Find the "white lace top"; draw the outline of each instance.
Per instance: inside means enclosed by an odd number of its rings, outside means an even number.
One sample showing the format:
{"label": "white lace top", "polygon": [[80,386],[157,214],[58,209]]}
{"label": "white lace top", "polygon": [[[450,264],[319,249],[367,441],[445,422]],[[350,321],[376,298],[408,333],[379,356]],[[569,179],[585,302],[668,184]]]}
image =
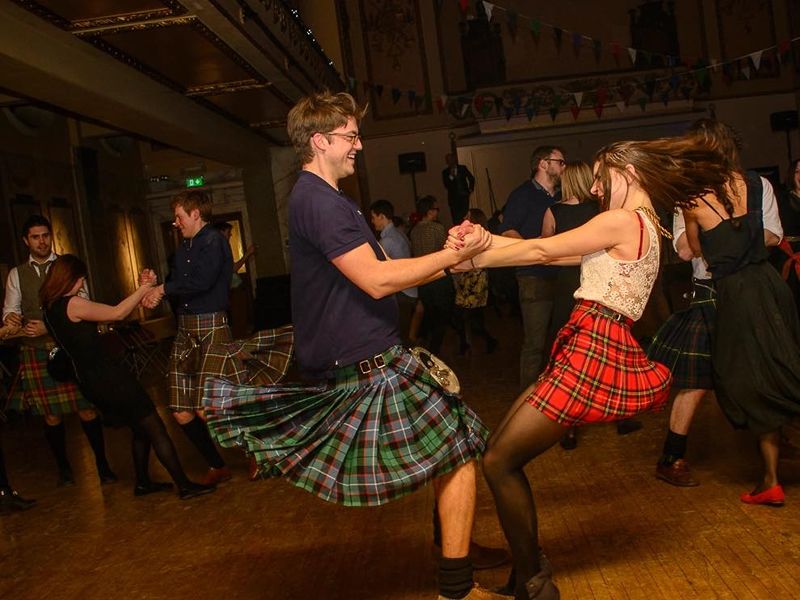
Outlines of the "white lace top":
{"label": "white lace top", "polygon": [[660,258],[660,241],[659,232],[645,213],[637,211],[648,233],[650,243],[647,253],[638,260],[632,261],[623,261],[612,258],[604,249],[582,257],[581,266],[581,285],[574,294],[575,298],[597,302],[634,320],[638,320],[643,312],[658,273]]}

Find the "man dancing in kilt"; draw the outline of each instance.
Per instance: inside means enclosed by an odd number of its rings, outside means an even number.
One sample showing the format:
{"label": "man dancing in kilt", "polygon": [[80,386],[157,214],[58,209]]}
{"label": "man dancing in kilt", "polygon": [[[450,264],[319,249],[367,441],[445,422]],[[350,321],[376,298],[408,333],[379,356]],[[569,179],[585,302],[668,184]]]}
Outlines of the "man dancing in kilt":
{"label": "man dancing in kilt", "polygon": [[[687,309],[676,312],[663,324],[648,348],[648,357],[669,366],[673,376],[673,385],[678,391],[674,398],[662,454],[656,465],[656,477],[672,485],[692,488],[700,483],[692,476],[689,464],[685,457],[689,430],[696,410],[704,394],[714,388],[711,355],[711,340],[716,314],[714,283],[702,257],[695,257],[687,241],[685,220],[682,212],[678,210],[673,219],[673,244],[680,257],[685,260],[691,260],[693,272],[691,304]],[[776,246],[784,236],[774,192],[770,183],[762,177],[762,213],[766,246]],[[701,120],[692,127],[695,132],[705,129],[705,120]],[[723,142],[730,148],[736,148],[737,142],[731,136]],[[732,133],[726,126],[713,131]],[[739,164],[737,148],[731,160]]]}
{"label": "man dancing in kilt", "polygon": [[[6,283],[3,313],[3,324],[21,328],[19,376],[11,393],[10,409],[29,410],[34,414],[43,416],[45,421],[44,435],[57,463],[58,473],[57,486],[74,485],[72,469],[67,456],[63,416],[78,413],[82,428],[94,453],[96,465],[101,485],[118,481],[106,458],[102,424],[93,406],[81,394],[74,382],[60,383],[51,378],[46,369],[49,351],[55,346],[54,340],[47,334],[39,301],[39,289],[50,266],[57,256],[52,250],[51,224],[44,216],[32,215],[23,225],[21,233],[23,241],[31,253],[26,261],[10,270]],[[86,297],[86,290],[82,289],[80,293]]]}
{"label": "man dancing in kilt", "polygon": [[476,462],[483,452],[487,430],[476,414],[455,395],[442,389],[423,363],[402,346],[397,328],[398,312],[395,293],[444,276],[444,269],[485,249],[490,235],[481,229],[466,237],[462,251],[446,249],[418,258],[390,260],[377,242],[357,204],[338,189],[339,179],[354,174],[356,155],[362,148],[358,125],[365,112],[349,94],[321,92],[300,100],[288,114],[288,132],[303,165],[289,200],[289,241],[296,358],[309,383],[246,387],[218,380],[207,381],[204,400],[209,427],[222,446],[242,445],[268,474],[281,476],[322,499],[348,506],[375,506],[401,497],[433,480],[441,523],[442,555],[439,565],[439,598],[489,599],[497,596],[474,585],[468,553],[475,506]]}
{"label": "man dancing in kilt", "polygon": [[154,308],[167,295],[178,318],[178,330],[171,353],[169,374],[170,408],[185,434],[205,459],[209,468],[201,484],[212,485],[231,479],[231,472],[216,448],[203,419],[201,404],[204,375],[202,365],[212,344],[231,341],[232,337],[228,321],[229,288],[233,270],[233,259],[229,243],[220,231],[209,224],[212,214],[212,201],[210,196],[202,190],[188,190],[175,195],[171,203],[175,218],[174,225],[180,232],[183,238],[176,251],[165,283],[157,286],[141,303],[148,308]]}

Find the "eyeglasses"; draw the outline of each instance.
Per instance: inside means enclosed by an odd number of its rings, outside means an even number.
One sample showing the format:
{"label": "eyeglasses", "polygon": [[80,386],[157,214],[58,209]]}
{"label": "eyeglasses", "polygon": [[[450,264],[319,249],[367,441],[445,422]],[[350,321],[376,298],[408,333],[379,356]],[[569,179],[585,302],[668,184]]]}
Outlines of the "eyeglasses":
{"label": "eyeglasses", "polygon": [[567,163],[564,159],[556,158],[546,158],[542,160],[544,160],[550,162],[556,162],[563,166]]}
{"label": "eyeglasses", "polygon": [[361,138],[361,134],[345,133],[332,132],[328,132],[323,135],[329,135],[341,137],[348,141],[351,145],[355,145]]}

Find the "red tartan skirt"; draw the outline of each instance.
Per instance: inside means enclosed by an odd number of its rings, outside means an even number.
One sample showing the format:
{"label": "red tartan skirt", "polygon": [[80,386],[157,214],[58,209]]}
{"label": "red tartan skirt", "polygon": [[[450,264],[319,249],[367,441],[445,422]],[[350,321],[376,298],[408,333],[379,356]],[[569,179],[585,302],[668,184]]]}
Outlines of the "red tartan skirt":
{"label": "red tartan skirt", "polygon": [[578,300],[567,323],[558,332],[547,367],[532,388],[527,402],[550,418],[566,426],[625,419],[646,411],[662,409],[667,401],[672,376],[666,366],[650,360],[632,336],[630,330],[632,320],[598,303]]}

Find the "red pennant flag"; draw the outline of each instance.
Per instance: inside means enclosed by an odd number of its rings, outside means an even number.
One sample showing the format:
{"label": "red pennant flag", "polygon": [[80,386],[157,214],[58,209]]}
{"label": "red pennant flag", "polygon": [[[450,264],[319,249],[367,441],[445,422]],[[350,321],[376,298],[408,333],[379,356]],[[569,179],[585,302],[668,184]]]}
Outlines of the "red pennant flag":
{"label": "red pennant flag", "polygon": [[570,110],[572,114],[574,119],[577,119],[577,117],[580,111],[580,107],[576,105],[570,106]]}
{"label": "red pennant flag", "polygon": [[459,0],[459,4],[461,11],[464,16],[466,16],[468,8],[469,2],[469,0]]}
{"label": "red pennant flag", "polygon": [[598,118],[601,118],[603,111],[604,107],[602,104],[598,104],[594,106],[595,114],[596,112]]}

